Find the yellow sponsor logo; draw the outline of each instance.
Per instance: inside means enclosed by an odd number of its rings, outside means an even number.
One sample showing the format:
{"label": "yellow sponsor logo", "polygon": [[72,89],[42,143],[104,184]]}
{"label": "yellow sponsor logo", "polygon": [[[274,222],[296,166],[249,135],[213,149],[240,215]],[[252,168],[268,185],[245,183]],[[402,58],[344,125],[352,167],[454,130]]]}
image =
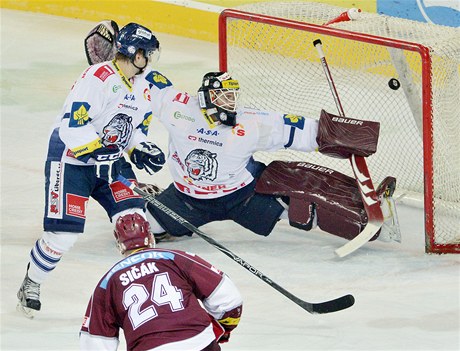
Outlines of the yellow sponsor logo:
{"label": "yellow sponsor logo", "polygon": [[239,82],[236,80],[227,80],[222,82],[222,87],[228,89],[239,89]]}
{"label": "yellow sponsor logo", "polygon": [[73,113],[73,118],[77,123],[79,125],[84,125],[88,120],[89,119],[88,112],[84,106],[82,105],[80,108]]}
{"label": "yellow sponsor logo", "polygon": [[101,139],[97,139],[92,141],[91,142],[73,149],[71,149],[72,152],[75,157],[78,157],[92,152],[96,149],[102,147],[102,144]]}

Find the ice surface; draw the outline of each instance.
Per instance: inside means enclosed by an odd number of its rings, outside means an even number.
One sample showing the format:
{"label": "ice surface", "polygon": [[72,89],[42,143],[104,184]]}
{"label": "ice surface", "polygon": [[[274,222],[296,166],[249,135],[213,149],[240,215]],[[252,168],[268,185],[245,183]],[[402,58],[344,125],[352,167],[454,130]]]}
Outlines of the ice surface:
{"label": "ice surface", "polygon": [[[327,315],[310,315],[279,293],[198,237],[184,239],[167,245],[171,248],[187,250],[200,255],[230,275],[244,296],[244,312],[240,325],[222,350],[460,350],[460,275],[458,255],[425,255],[424,250],[423,215],[421,210],[400,205],[399,210],[403,244],[371,242],[350,257],[340,259],[334,256],[334,250],[345,243],[342,239],[317,231],[302,232],[281,221],[269,237],[259,237],[231,222],[215,223],[200,228],[205,232],[298,297],[311,302],[319,302],[350,293],[356,297],[356,304],[350,309]],[[15,311],[17,290],[23,279],[30,249],[42,231],[43,191],[43,164],[49,130],[73,82],[86,66],[82,39],[95,23],[1,9],[1,350],[77,350],[79,329],[89,296],[100,277],[120,256],[115,248],[111,225],[97,203],[90,200],[86,230],[77,243],[42,286],[42,309],[33,321],[26,319]],[[177,85],[192,93],[199,86],[203,73],[217,69],[217,45],[158,33],[163,50],[157,67]],[[164,187],[171,181],[166,169],[153,177],[139,172],[140,181],[154,182]],[[166,149],[167,137],[161,125],[154,123],[150,138]],[[126,348],[122,340],[119,350]]]}

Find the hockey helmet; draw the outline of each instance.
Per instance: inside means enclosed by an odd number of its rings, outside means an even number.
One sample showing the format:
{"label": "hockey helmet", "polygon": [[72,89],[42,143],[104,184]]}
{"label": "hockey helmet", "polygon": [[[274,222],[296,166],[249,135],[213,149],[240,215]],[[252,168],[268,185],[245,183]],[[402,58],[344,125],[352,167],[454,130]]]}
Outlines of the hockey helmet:
{"label": "hockey helmet", "polygon": [[155,240],[153,235],[150,230],[150,226],[148,222],[144,217],[137,213],[122,216],[117,219],[115,226],[114,234],[118,248],[123,255],[127,251],[128,251],[140,248],[155,248]]}
{"label": "hockey helmet", "polygon": [[156,52],[159,52],[160,47],[159,42],[153,33],[147,28],[141,25],[134,23],[129,23],[120,30],[117,39],[117,51],[129,58],[133,61],[136,53],[139,49],[142,49],[144,53],[144,57],[149,61],[150,56]]}
{"label": "hockey helmet", "polygon": [[239,85],[238,81],[234,79],[226,72],[210,72],[204,75],[201,87],[199,88],[198,93],[199,104],[202,109],[205,109],[207,114],[215,120],[219,121],[223,124],[231,126],[236,126],[236,114],[237,101],[239,94]]}

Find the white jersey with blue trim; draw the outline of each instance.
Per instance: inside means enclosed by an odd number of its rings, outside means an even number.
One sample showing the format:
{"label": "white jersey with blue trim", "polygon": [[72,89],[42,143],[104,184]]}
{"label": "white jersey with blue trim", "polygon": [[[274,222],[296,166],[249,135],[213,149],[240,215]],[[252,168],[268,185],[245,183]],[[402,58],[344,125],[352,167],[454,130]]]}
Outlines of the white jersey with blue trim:
{"label": "white jersey with blue trim", "polygon": [[75,83],[64,104],[63,108],[52,129],[48,154],[48,160],[57,161],[80,165],[90,165],[95,162],[87,156],[99,147],[115,144],[127,152],[140,142],[145,141],[151,119],[150,95],[149,84],[145,79],[145,73],[128,79],[114,60],[94,65],[85,70]]}
{"label": "white jersey with blue trim", "polygon": [[152,112],[154,117],[158,117],[169,133],[169,154],[168,163],[175,186],[180,191],[194,198],[207,199],[220,197],[231,193],[251,183],[254,179],[253,173],[254,163],[253,154],[260,150],[273,151],[287,147],[306,152],[314,151],[317,147],[316,138],[319,123],[314,119],[294,115],[243,108],[237,110],[237,123],[234,127],[212,122],[199,106],[197,98],[175,89],[169,80],[157,72],[152,72],[146,77],[151,83]]}

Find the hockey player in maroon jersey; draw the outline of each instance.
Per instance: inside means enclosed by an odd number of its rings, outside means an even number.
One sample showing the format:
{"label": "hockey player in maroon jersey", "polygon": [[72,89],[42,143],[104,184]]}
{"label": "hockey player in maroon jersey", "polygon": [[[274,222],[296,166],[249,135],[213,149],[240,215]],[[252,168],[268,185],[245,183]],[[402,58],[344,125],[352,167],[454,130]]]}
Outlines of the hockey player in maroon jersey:
{"label": "hockey player in maroon jersey", "polygon": [[242,298],[237,288],[225,274],[198,256],[181,251],[155,248],[155,242],[148,223],[138,214],[118,218],[114,234],[120,251],[126,257],[117,263],[104,275],[95,288],[88,305],[80,333],[80,350],[117,350],[119,342],[119,331],[123,329],[128,350],[192,350],[214,351],[221,350],[219,343],[227,342],[233,329],[238,325],[242,311]]}
{"label": "hockey player in maroon jersey", "polygon": [[[279,219],[288,219],[291,225],[308,231],[316,226],[326,232],[351,240],[360,234],[369,222],[362,198],[355,179],[328,168],[306,162],[287,162],[275,161],[268,165],[256,161],[253,156],[258,151],[276,151],[284,148],[307,152],[318,151],[331,157],[348,158],[352,155],[366,157],[376,153],[380,123],[337,116],[322,110],[319,120],[314,118],[238,106],[239,84],[228,72],[210,72],[205,74],[196,97],[176,89],[170,81],[159,72],[152,71],[145,76],[150,83],[152,113],[167,129],[169,135],[168,154],[168,165],[173,181],[171,185],[157,196],[157,200],[197,227],[213,221],[232,220],[254,233],[264,236],[269,235]],[[392,195],[396,184],[396,178],[386,177],[377,189],[378,198],[365,200],[380,204],[386,219],[381,229],[370,240],[400,241],[399,227]],[[192,235],[191,231],[156,206],[147,204],[147,217],[155,235],[166,232],[174,236]],[[92,41],[91,46],[104,39]],[[88,57],[89,62],[100,59]]]}

